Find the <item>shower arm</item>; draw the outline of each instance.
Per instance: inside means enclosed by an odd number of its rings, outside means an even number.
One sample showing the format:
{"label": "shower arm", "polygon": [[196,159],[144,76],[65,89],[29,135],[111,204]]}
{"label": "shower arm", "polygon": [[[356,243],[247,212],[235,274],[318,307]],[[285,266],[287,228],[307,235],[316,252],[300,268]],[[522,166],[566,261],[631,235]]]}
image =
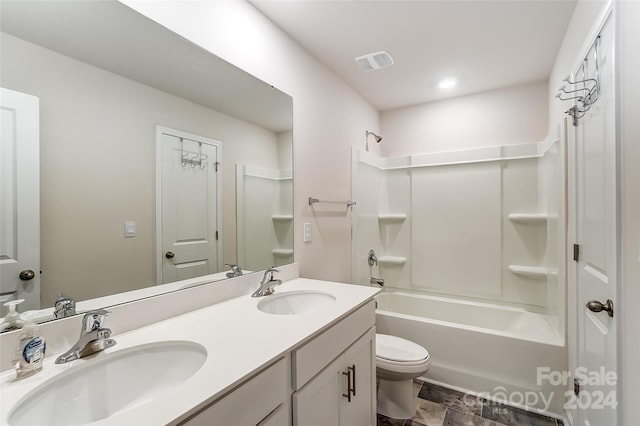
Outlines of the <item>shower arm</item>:
{"label": "shower arm", "polygon": [[366,130],[365,133],[365,139],[366,151],[370,150],[369,149],[368,144],[368,139],[369,135],[373,135],[376,142],[376,143],[380,143],[382,141],[382,137],[373,132]]}

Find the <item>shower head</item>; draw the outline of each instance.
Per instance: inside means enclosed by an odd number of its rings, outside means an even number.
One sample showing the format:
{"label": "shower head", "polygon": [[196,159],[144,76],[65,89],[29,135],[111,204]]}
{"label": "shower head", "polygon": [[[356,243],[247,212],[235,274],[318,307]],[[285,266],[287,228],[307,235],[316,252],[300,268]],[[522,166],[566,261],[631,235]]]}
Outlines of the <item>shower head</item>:
{"label": "shower head", "polygon": [[374,132],[367,131],[365,132],[365,136],[367,139],[369,135],[370,135],[374,136],[376,143],[380,143],[382,141],[382,137],[374,133]]}

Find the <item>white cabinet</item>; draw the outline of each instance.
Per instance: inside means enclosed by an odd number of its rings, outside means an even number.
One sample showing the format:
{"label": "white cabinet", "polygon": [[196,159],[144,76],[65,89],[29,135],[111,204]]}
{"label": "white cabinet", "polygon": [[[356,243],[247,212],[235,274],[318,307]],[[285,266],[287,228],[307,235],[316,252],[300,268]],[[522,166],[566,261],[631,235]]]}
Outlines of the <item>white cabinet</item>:
{"label": "white cabinet", "polygon": [[371,426],[376,424],[375,415],[375,363],[375,328],[371,328],[368,332],[298,391],[293,394],[293,425],[304,426],[329,426],[333,425],[360,426]]}
{"label": "white cabinet", "polygon": [[349,426],[366,425],[376,425],[376,399],[375,395],[376,385],[375,362],[375,327],[373,327],[352,346],[346,351],[345,356],[347,369],[354,367],[351,371],[353,375],[352,384],[352,393],[351,400],[346,402],[342,415],[341,424]]}
{"label": "white cabinet", "polygon": [[371,300],[323,331],[311,337],[278,360],[249,378],[225,395],[209,403],[179,424],[191,426],[230,425],[255,426],[287,426],[293,424],[299,426],[376,426],[375,373],[375,303]]}
{"label": "white cabinet", "polygon": [[341,356],[328,366],[302,389],[293,395],[293,425],[323,426],[336,425],[341,424],[341,412],[340,408],[343,403],[343,396],[347,389],[347,382],[343,374],[346,370],[345,359]]}
{"label": "white cabinet", "polygon": [[292,375],[294,392],[292,399],[293,426],[336,426],[340,425],[355,426],[372,426],[376,425],[375,388],[375,311],[373,301],[364,306],[294,352],[292,356]]}
{"label": "white cabinet", "polygon": [[282,426],[289,424],[288,416],[289,406],[288,402],[289,388],[287,381],[287,358],[283,358],[259,372],[226,395],[210,404],[179,424],[191,426],[239,425]]}

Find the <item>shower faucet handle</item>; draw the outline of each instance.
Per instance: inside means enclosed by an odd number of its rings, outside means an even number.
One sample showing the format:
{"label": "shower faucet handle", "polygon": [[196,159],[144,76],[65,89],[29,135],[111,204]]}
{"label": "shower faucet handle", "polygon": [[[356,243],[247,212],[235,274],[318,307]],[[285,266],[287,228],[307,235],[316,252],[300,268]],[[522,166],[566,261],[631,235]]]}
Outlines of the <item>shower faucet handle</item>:
{"label": "shower faucet handle", "polygon": [[375,253],[373,249],[371,249],[368,254],[368,264],[371,268],[375,263],[376,267],[378,264],[378,260]]}

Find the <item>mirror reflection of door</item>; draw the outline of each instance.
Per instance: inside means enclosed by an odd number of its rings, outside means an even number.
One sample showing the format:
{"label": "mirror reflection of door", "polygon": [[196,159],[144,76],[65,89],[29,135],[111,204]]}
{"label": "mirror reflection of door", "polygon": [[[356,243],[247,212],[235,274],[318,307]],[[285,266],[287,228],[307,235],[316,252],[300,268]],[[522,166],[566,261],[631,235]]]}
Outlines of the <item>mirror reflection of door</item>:
{"label": "mirror reflection of door", "polygon": [[[0,280],[0,301],[26,299],[20,307],[20,311],[40,309],[40,249],[39,188],[39,101],[37,97],[6,89],[0,88],[0,201]],[[6,313],[3,305],[2,316]]]}
{"label": "mirror reflection of door", "polygon": [[221,143],[208,138],[164,127],[157,126],[156,137],[156,155],[157,159],[156,188],[157,265],[157,283],[161,284],[216,273],[222,269],[221,212],[221,194],[218,168],[221,155]]}

